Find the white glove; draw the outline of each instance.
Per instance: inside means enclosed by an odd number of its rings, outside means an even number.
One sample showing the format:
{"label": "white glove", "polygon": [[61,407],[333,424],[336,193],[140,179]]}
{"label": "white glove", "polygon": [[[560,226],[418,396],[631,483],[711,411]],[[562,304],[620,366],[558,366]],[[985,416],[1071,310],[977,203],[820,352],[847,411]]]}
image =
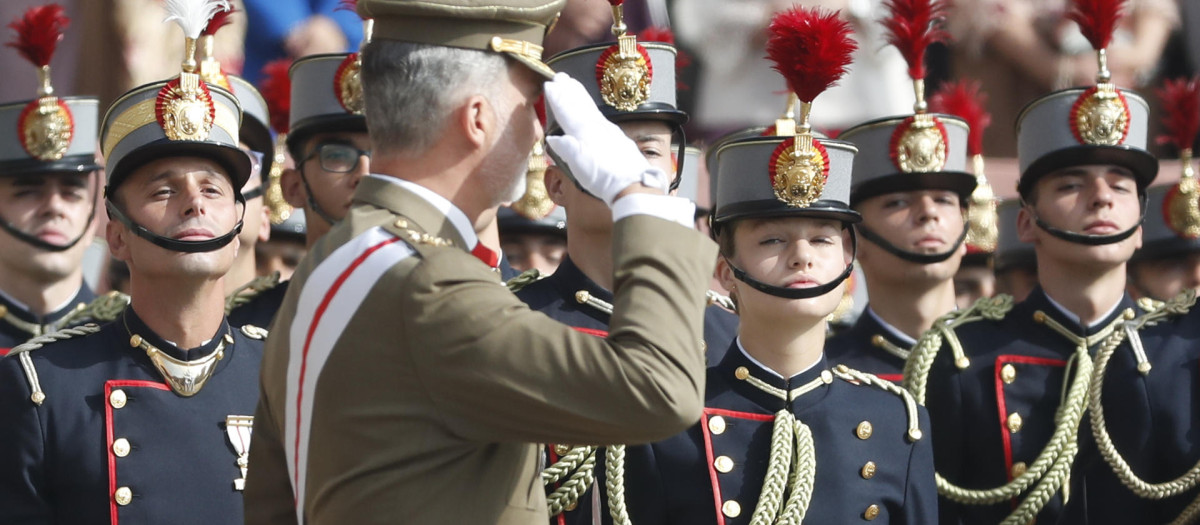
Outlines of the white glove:
{"label": "white glove", "polygon": [[566,163],[571,175],[585,190],[601,199],[611,207],[616,196],[630,186],[638,183],[667,192],[671,180],[666,173],[650,165],[633,141],[627,137],[621,129],[602,115],[591,97],[581,84],[564,73],[558,73],[553,80],[545,83],[545,101],[566,134],[546,137],[547,145],[559,159]]}

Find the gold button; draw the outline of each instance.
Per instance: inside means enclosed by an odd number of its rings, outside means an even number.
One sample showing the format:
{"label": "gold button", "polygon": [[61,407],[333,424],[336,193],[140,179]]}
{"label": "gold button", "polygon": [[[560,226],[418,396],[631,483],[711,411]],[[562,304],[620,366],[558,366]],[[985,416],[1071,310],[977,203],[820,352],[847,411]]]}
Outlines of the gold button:
{"label": "gold button", "polygon": [[724,502],[722,506],[722,511],[727,517],[731,518],[735,518],[739,516],[741,512],[740,504],[736,501],[732,500],[729,500]]}
{"label": "gold button", "polygon": [[3,317],[7,315],[7,307],[3,305],[0,305],[0,317]]}
{"label": "gold button", "polygon": [[124,438],[119,438],[113,442],[112,449],[113,453],[118,457],[125,457],[129,454],[131,449],[129,441]]}
{"label": "gold button", "polygon": [[565,444],[555,444],[554,447],[554,451],[558,456],[562,456],[567,454],[570,450],[570,446]]}
{"label": "gold button", "polygon": [[833,374],[828,370],[823,370],[821,373],[820,378],[824,384],[831,384],[833,380]]}
{"label": "gold button", "polygon": [[721,415],[713,415],[708,421],[708,427],[711,433],[715,435],[722,434],[726,429],[726,421]]}
{"label": "gold button", "polygon": [[734,461],[730,457],[722,455],[718,457],[714,460],[714,466],[719,472],[723,473],[727,473],[731,471],[734,467]]}
{"label": "gold button", "polygon": [[42,391],[38,391],[31,394],[31,399],[35,404],[40,405],[45,401],[45,395]]}
{"label": "gold button", "polygon": [[856,427],[856,434],[859,439],[865,440],[871,437],[873,430],[872,424],[868,421],[863,421]]}
{"label": "gold button", "polygon": [[1016,375],[1016,371],[1015,367],[1011,364],[1005,364],[1001,370],[1001,377],[1002,381],[1006,384],[1011,384],[1015,381]]}
{"label": "gold button", "polygon": [[118,389],[111,391],[109,400],[112,407],[119,409],[125,406],[127,401],[127,397],[123,390]]}
{"label": "gold button", "polygon": [[965,356],[957,359],[955,363],[959,369],[964,369],[968,368],[970,364],[970,360]]}
{"label": "gold button", "polygon": [[129,343],[131,347],[139,347],[143,341],[142,336],[135,334],[130,337]]}
{"label": "gold button", "polygon": [[224,341],[225,339],[226,344],[234,344],[234,339],[232,335],[228,333],[227,332],[224,336]]}
{"label": "gold button", "polygon": [[740,380],[744,380],[749,377],[749,372],[747,368],[743,366],[741,366],[735,369],[735,377]]}
{"label": "gold button", "polygon": [[1019,477],[1024,474],[1027,470],[1027,464],[1024,462],[1015,462],[1012,466],[1011,471],[1012,477],[1015,478]]}
{"label": "gold button", "polygon": [[132,490],[128,487],[120,487],[115,491],[114,495],[114,499],[117,504],[123,506],[127,505],[131,502],[132,498]]}
{"label": "gold button", "polygon": [[869,520],[873,520],[879,516],[880,510],[878,505],[872,504],[865,510],[863,515],[864,519]]}
{"label": "gold button", "polygon": [[1046,314],[1041,311],[1036,311],[1033,316],[1034,321],[1039,323],[1043,323],[1046,318]]}
{"label": "gold button", "polygon": [[398,219],[394,224],[396,228],[408,228],[408,222],[404,219]]}
{"label": "gold button", "polygon": [[1013,412],[1007,419],[1007,426],[1011,433],[1015,433],[1020,431],[1023,425],[1023,420],[1019,413]]}
{"label": "gold button", "polygon": [[865,479],[870,479],[874,477],[876,473],[876,465],[873,461],[869,461],[861,468],[861,476]]}
{"label": "gold button", "polygon": [[877,334],[871,337],[871,341],[874,346],[880,347],[884,346],[885,340],[883,336]]}

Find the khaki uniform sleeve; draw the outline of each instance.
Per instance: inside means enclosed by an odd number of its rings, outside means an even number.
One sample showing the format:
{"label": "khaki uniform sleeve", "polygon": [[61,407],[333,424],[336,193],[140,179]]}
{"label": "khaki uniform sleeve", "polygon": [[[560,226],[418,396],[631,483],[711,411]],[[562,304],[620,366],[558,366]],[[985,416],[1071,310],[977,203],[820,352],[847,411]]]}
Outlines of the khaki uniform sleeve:
{"label": "khaki uniform sleeve", "polygon": [[662,219],[634,215],[614,224],[615,310],[607,339],[581,333],[525,306],[476,264],[464,270],[462,254],[444,250],[432,252],[411,276],[404,293],[405,334],[411,335],[414,376],[431,400],[437,417],[464,439],[495,442],[641,443],[664,439],[696,423],[702,410],[705,372],[702,340],[704,297],[715,260],[715,245],[697,232]]}
{"label": "khaki uniform sleeve", "polygon": [[287,461],[277,421],[272,417],[266,390],[260,386],[260,396],[255,416],[246,481],[244,515],[246,525],[296,525],[295,501],[292,486],[288,476]]}

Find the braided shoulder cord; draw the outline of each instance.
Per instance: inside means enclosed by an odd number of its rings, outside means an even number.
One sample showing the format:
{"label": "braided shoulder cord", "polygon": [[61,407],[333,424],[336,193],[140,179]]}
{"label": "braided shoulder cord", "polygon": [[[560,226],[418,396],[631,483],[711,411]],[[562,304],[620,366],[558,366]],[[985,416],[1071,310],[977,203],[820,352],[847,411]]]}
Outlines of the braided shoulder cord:
{"label": "braided shoulder cord", "polygon": [[905,404],[908,421],[908,430],[907,434],[910,440],[914,442],[921,439],[923,434],[919,427],[919,417],[916,401],[910,393],[892,382],[881,378],[873,374],[862,372],[839,364],[834,370],[834,375],[848,382],[869,386],[874,386],[901,398]]}
{"label": "braided shoulder cord", "polygon": [[74,310],[58,322],[58,326],[69,326],[75,323],[88,319],[100,321],[114,321],[130,303],[130,296],[117,291],[111,291],[91,301],[85,307]]}
{"label": "braided shoulder cord", "polygon": [[788,407],[776,412],[771,436],[769,461],[757,504],[750,520],[750,525],[770,525],[775,523],[782,505],[789,472],[795,451],[792,445],[792,435],[795,418]]}
{"label": "braided shoulder cord", "polygon": [[[1074,446],[1079,424],[1082,418],[1090,381],[1091,363],[1086,347],[1076,349],[1079,369],[1068,391],[1066,399],[1058,408],[1055,415],[1056,427],[1049,441],[1026,472],[1003,485],[992,489],[968,489],[955,485],[939,474],[935,474],[939,494],[959,503],[979,505],[991,504],[1017,497],[1050,471],[1064,451]],[[981,299],[965,311],[949,314],[935,323],[932,329],[926,332],[914,347],[912,354],[905,367],[906,385],[918,403],[924,404],[929,372],[945,338],[953,348],[961,349],[953,330],[965,323],[983,319],[999,320],[1011,309],[1012,299],[1008,296],[998,296],[991,299]],[[1057,480],[1051,479],[1038,485],[1046,489],[1056,485],[1060,486],[1068,473],[1064,472]],[[964,354],[956,352],[955,363],[960,369],[969,364]],[[1037,500],[1027,498],[1031,508]]]}
{"label": "braided shoulder cord", "polygon": [[516,293],[525,287],[547,276],[541,274],[538,269],[532,268],[510,279],[504,283],[510,292]]}
{"label": "braided shoulder cord", "polygon": [[1195,301],[1194,291],[1190,297],[1179,296],[1154,311],[1126,324],[1125,329],[1114,332],[1097,352],[1096,363],[1092,379],[1093,384],[1088,401],[1088,407],[1091,412],[1091,428],[1101,455],[1124,485],[1141,498],[1158,500],[1178,495],[1193,489],[1200,481],[1200,461],[1183,474],[1173,480],[1161,483],[1148,483],[1133,472],[1131,467],[1115,446],[1107,429],[1102,399],[1104,377],[1111,357],[1126,337],[1137,338],[1137,330],[1148,323],[1156,322],[1168,316],[1186,313]]}
{"label": "braided shoulder cord", "polygon": [[815,449],[812,431],[808,426],[799,421],[793,421],[795,438],[794,464],[789,476],[787,501],[780,516],[776,522],[777,525],[800,525],[806,515],[814,488],[816,464]]}
{"label": "braided shoulder cord", "polygon": [[608,509],[614,525],[631,525],[631,521],[626,504],[625,493],[625,445],[611,445],[606,448],[606,488],[608,496]]}
{"label": "braided shoulder cord", "polygon": [[573,447],[557,461],[548,467],[545,467],[541,473],[541,478],[544,485],[548,485],[558,481],[568,474],[576,469],[594,452],[596,447],[584,446]]}
{"label": "braided shoulder cord", "polygon": [[586,458],[578,469],[560,486],[547,496],[547,501],[549,516],[555,516],[562,513],[566,508],[576,503],[580,495],[584,493],[594,482],[594,470],[596,458],[593,452]]}
{"label": "braided shoulder cord", "polygon": [[911,350],[903,348],[892,343],[881,335],[877,334],[871,338],[872,345],[885,351],[885,352],[898,358],[906,361],[911,354]]}
{"label": "braided shoulder cord", "polygon": [[9,355],[17,355],[30,387],[31,393],[31,401],[36,405],[42,405],[46,397],[41,388],[39,379],[31,357],[29,356],[30,351],[42,348],[44,345],[78,336],[84,336],[99,331],[99,325],[89,323],[81,326],[62,329],[58,331],[36,337],[12,349]]}

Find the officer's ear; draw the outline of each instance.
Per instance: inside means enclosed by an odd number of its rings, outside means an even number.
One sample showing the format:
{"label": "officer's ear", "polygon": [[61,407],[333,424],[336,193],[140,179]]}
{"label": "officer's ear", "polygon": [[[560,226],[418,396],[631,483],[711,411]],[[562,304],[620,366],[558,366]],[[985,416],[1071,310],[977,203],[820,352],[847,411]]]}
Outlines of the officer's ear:
{"label": "officer's ear", "polygon": [[111,220],[106,222],[105,240],[109,247],[110,255],[115,259],[128,263],[129,261],[129,249],[126,236],[131,233],[124,225],[115,220]]}
{"label": "officer's ear", "polygon": [[1036,227],[1033,216],[1032,206],[1028,204],[1023,204],[1018,211],[1016,225],[1019,241],[1027,243],[1034,243],[1036,239],[1035,231]]}
{"label": "officer's ear", "polygon": [[565,185],[571,183],[566,177],[564,172],[556,166],[549,166],[544,174],[544,182],[549,198],[557,205],[566,207],[566,200]]}
{"label": "officer's ear", "polygon": [[280,177],[280,186],[282,195],[286,202],[294,208],[301,209],[307,205],[308,201],[308,196],[299,172],[296,168],[289,167],[282,170]]}
{"label": "officer's ear", "polygon": [[484,150],[492,141],[491,136],[498,131],[495,117],[496,113],[496,108],[488,98],[479,94],[468,97],[452,114],[452,122],[457,125],[469,143],[477,150]]}

